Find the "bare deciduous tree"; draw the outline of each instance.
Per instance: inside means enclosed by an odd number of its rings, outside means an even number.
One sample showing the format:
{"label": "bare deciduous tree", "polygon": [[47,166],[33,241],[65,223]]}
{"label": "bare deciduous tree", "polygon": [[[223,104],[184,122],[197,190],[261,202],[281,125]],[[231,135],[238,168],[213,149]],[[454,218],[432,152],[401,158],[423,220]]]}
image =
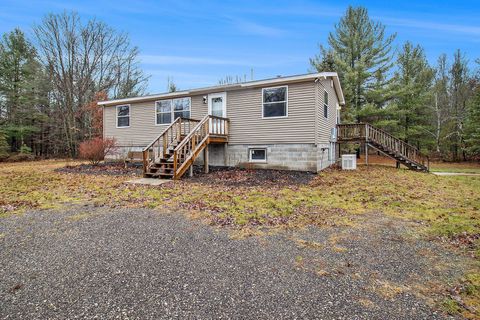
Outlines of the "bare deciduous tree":
{"label": "bare deciduous tree", "polygon": [[85,129],[90,126],[89,117],[82,117],[81,107],[93,100],[97,92],[106,92],[111,96],[118,98],[142,94],[145,89],[147,78],[138,66],[138,49],[131,46],[128,35],[116,31],[102,22],[93,19],[84,24],[77,13],[66,13],[60,14],[49,14],[43,19],[42,23],[34,27],[40,51],[40,57],[48,68],[53,86],[55,106],[60,113],[68,151],[72,156],[76,154],[77,143],[84,138]]}

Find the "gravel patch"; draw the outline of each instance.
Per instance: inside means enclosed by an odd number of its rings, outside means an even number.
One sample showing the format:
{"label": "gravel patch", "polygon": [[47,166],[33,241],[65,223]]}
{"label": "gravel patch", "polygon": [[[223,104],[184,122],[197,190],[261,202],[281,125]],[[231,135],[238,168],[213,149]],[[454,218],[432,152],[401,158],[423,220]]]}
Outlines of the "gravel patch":
{"label": "gravel patch", "polygon": [[357,228],[314,228],[235,240],[228,231],[213,228],[179,214],[163,214],[152,210],[79,207],[61,211],[37,211],[0,219],[0,319],[90,319],[94,318],[147,319],[308,319],[447,319],[414,292],[413,283],[421,284],[441,277],[432,265],[436,260],[438,266],[457,257],[446,252],[438,254],[439,249],[434,244],[405,236],[405,230],[385,218],[378,217],[378,223],[366,222]]}

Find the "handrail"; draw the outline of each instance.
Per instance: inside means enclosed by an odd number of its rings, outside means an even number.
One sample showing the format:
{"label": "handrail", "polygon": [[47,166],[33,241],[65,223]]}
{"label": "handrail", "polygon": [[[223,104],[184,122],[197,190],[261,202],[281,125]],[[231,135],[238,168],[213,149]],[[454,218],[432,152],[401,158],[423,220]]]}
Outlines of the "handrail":
{"label": "handrail", "polygon": [[221,136],[228,136],[228,131],[229,119],[210,115],[206,115],[174,149],[173,160],[174,179],[181,177],[186,170],[193,162],[200,151],[206,146],[211,135],[216,137]]}
{"label": "handrail", "polygon": [[356,124],[341,124],[337,125],[338,129],[338,136],[339,140],[365,140],[367,143],[371,141],[382,145],[391,151],[407,159],[412,162],[415,162],[424,166],[429,170],[429,160],[428,156],[421,153],[418,148],[404,141],[399,139],[382,129],[373,126],[367,123],[358,123]]}
{"label": "handrail", "polygon": [[179,117],[173,122],[156,138],[146,147],[141,151],[146,151],[153,146],[154,143],[158,140],[168,131],[177,123],[180,121],[181,117]]}
{"label": "handrail", "polygon": [[[168,149],[174,142],[180,142],[182,138],[182,135],[187,135],[192,131],[191,124],[200,121],[190,118],[178,117],[158,136],[146,147],[142,150],[143,156],[143,173],[146,173],[149,165],[156,160],[157,157],[165,157]],[[153,151],[153,159],[150,159],[150,151]]]}

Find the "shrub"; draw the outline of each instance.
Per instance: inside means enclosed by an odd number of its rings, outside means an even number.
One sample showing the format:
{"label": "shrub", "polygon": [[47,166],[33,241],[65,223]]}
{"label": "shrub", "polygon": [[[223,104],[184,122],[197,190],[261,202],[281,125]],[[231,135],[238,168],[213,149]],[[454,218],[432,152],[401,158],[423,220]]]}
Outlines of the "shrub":
{"label": "shrub", "polygon": [[116,143],[114,138],[109,139],[95,138],[93,139],[82,142],[79,146],[79,157],[82,159],[89,160],[92,165],[96,165],[105,158],[106,155],[112,152],[116,149]]}
{"label": "shrub", "polygon": [[31,161],[35,160],[35,156],[31,154],[23,153],[16,153],[18,154],[13,154],[9,156],[6,160],[8,162],[18,162],[27,161]]}

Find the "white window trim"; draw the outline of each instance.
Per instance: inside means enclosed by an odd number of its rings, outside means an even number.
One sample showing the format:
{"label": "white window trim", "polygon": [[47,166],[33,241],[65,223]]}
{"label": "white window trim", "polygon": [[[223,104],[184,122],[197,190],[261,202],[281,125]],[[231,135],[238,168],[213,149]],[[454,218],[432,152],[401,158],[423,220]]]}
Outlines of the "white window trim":
{"label": "white window trim", "polygon": [[[288,118],[288,85],[281,85],[283,86],[279,86],[262,88],[261,100],[262,110],[262,119],[271,119]],[[264,94],[264,90],[271,89],[281,88],[284,87],[286,88],[286,94],[285,101],[279,101],[276,103],[281,102],[285,102],[286,104],[286,112],[285,116],[265,117],[264,114],[264,106],[265,104],[263,100]]]}
{"label": "white window trim", "polygon": [[[131,124],[131,105],[129,104],[125,104],[123,105],[117,105],[116,108],[116,116],[115,121],[116,119],[116,128],[120,129],[125,128],[129,128]],[[118,110],[120,107],[124,107],[127,106],[129,107],[129,112],[128,116],[120,116],[123,117],[128,117],[129,119],[129,125],[127,126],[118,126],[118,118],[119,118],[118,114]]]}
{"label": "white window trim", "polygon": [[[326,104],[325,101],[325,93],[327,94],[328,100],[330,100],[329,94],[327,90],[325,89],[324,89],[323,106],[323,115],[325,119],[328,119],[329,117],[329,101]],[[325,115],[325,105],[327,108],[327,112],[325,117]]]}
{"label": "white window trim", "polygon": [[[267,148],[265,147],[250,147],[252,148],[248,148],[248,152],[249,162],[252,163],[267,163]],[[265,159],[252,159],[252,151],[254,150],[264,150],[265,152]]]}
{"label": "white window trim", "polygon": [[[190,117],[191,119],[192,107],[192,101],[191,97],[174,97],[176,98],[168,99],[164,99],[155,101],[154,106],[154,111],[155,118],[154,120],[155,126],[163,126],[168,125],[174,122],[175,121],[174,116],[175,111],[174,109],[174,105],[173,101],[175,100],[188,98],[190,107],[189,111],[190,113]],[[171,122],[169,123],[157,123],[157,114],[162,112],[157,112],[157,102],[161,102],[159,101],[171,101]]]}
{"label": "white window trim", "polygon": [[166,112],[157,112],[157,103],[163,101],[170,101],[170,105],[171,109],[170,111],[171,119],[174,119],[173,118],[173,113],[172,115],[173,107],[173,99],[162,99],[164,100],[159,100],[155,101],[154,105],[155,117],[154,122],[155,126],[163,126],[168,125],[172,123],[172,121],[169,123],[159,123],[157,122],[158,118],[157,115],[161,113],[168,113]]}

